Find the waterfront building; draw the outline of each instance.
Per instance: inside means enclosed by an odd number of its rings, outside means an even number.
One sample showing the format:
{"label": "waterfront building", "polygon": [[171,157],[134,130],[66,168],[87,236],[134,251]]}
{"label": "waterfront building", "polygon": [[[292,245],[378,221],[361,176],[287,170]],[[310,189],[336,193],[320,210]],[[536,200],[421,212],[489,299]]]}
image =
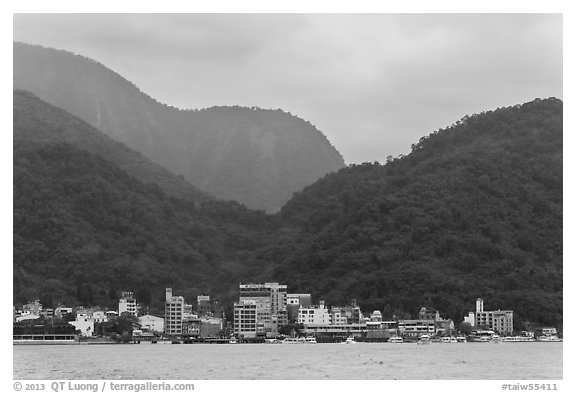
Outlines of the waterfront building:
{"label": "waterfront building", "polygon": [[224,320],[221,318],[206,316],[200,318],[200,337],[215,337],[219,336],[222,331],[224,327]]}
{"label": "waterfront building", "polygon": [[200,330],[201,320],[195,315],[188,315],[183,317],[182,320],[182,331],[181,335],[191,337],[198,337],[200,334]]}
{"label": "waterfront building", "polygon": [[[253,327],[251,322],[244,324],[244,317],[251,318],[252,309],[255,304],[256,308],[256,335],[273,336],[277,334],[278,328],[288,322],[286,307],[287,303],[287,286],[274,282],[275,283],[253,284],[255,283],[245,284],[240,283],[239,288],[240,293],[239,302],[234,305],[235,311],[234,330],[250,336],[254,333],[251,329]],[[240,318],[238,328],[236,328],[237,321],[236,315]],[[244,330],[243,326],[249,328],[249,330]],[[246,303],[246,308],[242,305]]]}
{"label": "waterfront building", "polygon": [[[238,337],[251,338],[256,337],[258,330],[257,318],[258,310],[258,306],[256,301],[245,300],[234,304],[234,335]],[[262,330],[263,332],[263,325]]]}
{"label": "waterfront building", "polygon": [[133,292],[123,291],[120,298],[119,303],[118,312],[120,316],[122,313],[126,312],[132,315],[137,317],[137,304]]}
{"label": "waterfront building", "polygon": [[210,296],[206,295],[201,295],[197,297],[197,313],[198,317],[210,316],[218,318],[225,319],[225,315],[224,308],[218,301],[212,300],[211,301]]}
{"label": "waterfront building", "polygon": [[321,326],[325,326],[330,325],[330,320],[331,320],[329,311],[326,307],[324,301],[320,301],[318,306],[311,306],[306,308],[302,307],[299,308],[298,319],[298,324]]}
{"label": "waterfront building", "polygon": [[405,320],[398,320],[398,331],[401,335],[410,336],[419,336],[423,334],[427,334],[432,335],[435,333],[435,321],[432,319],[423,319],[409,320],[403,319]]}
{"label": "waterfront building", "polygon": [[348,323],[348,321],[345,315],[344,316],[340,307],[331,307],[329,312],[330,318],[330,325],[344,325]]}
{"label": "waterfront building", "polygon": [[165,311],[164,332],[169,335],[183,335],[182,326],[184,310],[184,298],[181,296],[174,296],[171,288],[166,288]]}
{"label": "waterfront building", "polygon": [[94,320],[91,316],[86,313],[76,314],[76,320],[69,322],[70,324],[74,326],[76,330],[81,336],[86,337],[92,337],[94,333]]}
{"label": "waterfront building", "polygon": [[351,304],[341,307],[340,308],[343,316],[347,318],[348,323],[353,324],[360,324],[363,320],[363,316],[359,306],[356,303],[356,299],[352,299]]}
{"label": "waterfront building", "polygon": [[164,332],[164,318],[162,318],[150,315],[145,315],[138,318],[139,322],[141,326],[142,330],[152,332],[160,333]]}
{"label": "waterfront building", "polygon": [[464,322],[468,323],[472,326],[481,326],[486,325],[490,329],[501,334],[512,334],[513,328],[513,311],[509,310],[504,310],[488,311],[484,310],[484,303],[482,298],[477,298],[476,303],[476,312],[469,312],[468,316],[464,318]]}

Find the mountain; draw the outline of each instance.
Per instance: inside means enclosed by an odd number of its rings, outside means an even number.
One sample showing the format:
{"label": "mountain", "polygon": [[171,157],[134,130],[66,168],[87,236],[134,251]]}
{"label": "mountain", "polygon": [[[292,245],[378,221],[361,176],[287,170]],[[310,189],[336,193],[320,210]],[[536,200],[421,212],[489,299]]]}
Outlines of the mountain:
{"label": "mountain", "polygon": [[134,290],[143,304],[161,311],[163,291],[167,285],[190,300],[204,292],[222,300],[230,310],[240,282],[283,282],[294,293],[309,293],[333,306],[355,299],[364,311],[381,310],[385,318],[414,316],[422,305],[435,308],[458,323],[473,307],[476,297],[483,296],[487,309],[513,309],[517,329],[525,322],[561,327],[563,319],[562,166],[562,102],[556,99],[541,100],[466,117],[449,128],[438,130],[413,145],[412,153],[385,163],[354,165],[326,176],[295,195],[275,216],[248,209],[238,203],[174,197],[153,183],[147,183],[130,174],[105,153],[113,148],[91,149],[92,143],[82,143],[51,134],[78,132],[79,140],[91,139],[96,131],[72,116],[25,93],[16,92],[14,102],[14,302],[23,302],[39,297],[45,306],[59,303],[114,306],[120,290]]}
{"label": "mountain", "polygon": [[410,154],[382,165],[378,163],[354,165],[322,179],[295,195],[282,209],[280,214],[284,222],[298,231],[298,236],[263,251],[259,257],[280,262],[274,274],[292,284],[293,291],[312,290],[314,295],[340,305],[354,298],[365,307],[388,311],[385,316],[399,315],[414,316],[420,306],[431,306],[458,321],[473,308],[476,297],[483,297],[488,309],[514,309],[518,328],[521,320],[558,326],[562,323],[563,276],[562,249],[562,101],[555,99],[546,99],[466,117],[452,126],[433,133],[414,144]]}
{"label": "mountain", "polygon": [[14,302],[24,302],[38,297],[46,306],[56,306],[60,302],[71,304],[97,304],[115,307],[120,290],[132,288],[147,305],[159,306],[163,298],[155,296],[169,286],[191,298],[202,293],[222,294],[228,300],[237,285],[237,280],[247,280],[255,269],[264,270],[245,257],[254,247],[263,247],[274,232],[274,219],[261,212],[250,211],[236,202],[215,201],[200,194],[184,181],[151,163],[141,155],[114,141],[77,118],[40,100],[28,92],[14,91],[14,121],[13,138],[14,246],[13,250]]}
{"label": "mountain", "polygon": [[143,154],[173,173],[182,176],[203,191],[221,199],[238,201],[252,208],[275,212],[296,192],[328,173],[344,166],[342,157],[321,132],[308,122],[280,110],[237,107],[215,107],[199,110],[180,110],[157,102],[121,76],[93,60],[69,52],[14,42],[14,88],[30,91],[43,100],[63,109],[105,133],[112,138]]}
{"label": "mountain", "polygon": [[40,145],[47,145],[67,143],[99,156],[116,165],[128,174],[145,183],[154,183],[170,196],[199,201],[209,198],[182,178],[175,175],[151,161],[139,153],[132,151],[123,144],[115,141],[86,123],[61,109],[50,105],[28,92],[15,90],[13,94],[13,142],[20,147],[36,148]]}

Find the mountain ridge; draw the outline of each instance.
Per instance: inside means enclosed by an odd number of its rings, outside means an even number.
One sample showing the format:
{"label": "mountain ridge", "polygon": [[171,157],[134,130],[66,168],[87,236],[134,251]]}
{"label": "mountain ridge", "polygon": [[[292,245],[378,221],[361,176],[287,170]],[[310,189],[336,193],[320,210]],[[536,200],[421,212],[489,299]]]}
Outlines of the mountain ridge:
{"label": "mountain ridge", "polygon": [[339,169],[345,165],[341,155],[321,132],[309,122],[280,110],[236,107],[214,107],[198,110],[182,110],[158,102],[123,77],[95,61],[64,51],[14,42],[14,87],[32,92],[40,98],[75,115],[113,138],[142,153],[177,175],[182,175],[199,189],[218,198],[236,200],[254,208],[275,212],[297,191],[329,172]]}

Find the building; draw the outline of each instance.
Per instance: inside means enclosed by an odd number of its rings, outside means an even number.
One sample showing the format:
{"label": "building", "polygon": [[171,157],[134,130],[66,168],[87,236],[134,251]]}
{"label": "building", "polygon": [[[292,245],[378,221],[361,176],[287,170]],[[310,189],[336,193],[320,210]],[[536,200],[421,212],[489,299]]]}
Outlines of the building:
{"label": "building", "polygon": [[359,306],[356,303],[356,299],[352,299],[351,304],[341,307],[340,308],[343,316],[347,318],[348,323],[353,324],[360,324],[363,320],[363,316]]}
{"label": "building", "polygon": [[414,320],[398,320],[398,330],[399,334],[406,336],[410,336],[415,337],[419,336],[423,334],[427,334],[431,335],[435,334],[435,321],[432,319],[418,319]]}
{"label": "building", "polygon": [[[248,338],[252,338],[256,337],[258,330],[258,323],[257,319],[258,311],[258,306],[256,301],[245,300],[234,304],[234,335],[238,337]],[[262,324],[262,333],[265,327]]]}
{"label": "building", "polygon": [[[302,307],[299,308],[298,319],[298,324],[321,326],[326,326],[330,325],[331,319],[329,311],[325,306],[325,301],[320,301],[318,306],[311,306],[306,308]],[[340,316],[340,313],[337,314]]]}
{"label": "building", "polygon": [[288,323],[295,323],[298,318],[298,311],[301,306],[305,308],[310,307],[312,303],[310,294],[287,294],[286,299],[286,304]]}
{"label": "building", "polygon": [[23,310],[22,314],[30,314],[38,316],[42,315],[41,314],[42,309],[42,305],[39,301],[39,300],[35,300],[33,301],[23,305],[22,310]]}
{"label": "building", "polygon": [[86,313],[80,313],[76,315],[76,321],[70,321],[69,323],[74,326],[81,336],[86,337],[92,337],[94,333],[94,320],[91,316]]}
{"label": "building", "polygon": [[349,322],[348,321],[347,317],[343,314],[341,308],[339,307],[331,307],[329,312],[330,316],[330,325],[345,325]]}
{"label": "building", "polygon": [[59,306],[55,309],[54,314],[54,316],[58,318],[63,318],[67,316],[65,315],[71,314],[73,313],[73,309],[69,307]]}
{"label": "building", "polygon": [[132,292],[123,291],[120,298],[118,312],[120,316],[125,312],[137,317],[137,305],[136,300]]}
{"label": "building", "polygon": [[[234,304],[234,332],[245,337],[249,337],[254,335],[261,336],[276,336],[279,327],[288,323],[287,311],[286,307],[287,303],[287,286],[277,283],[251,284],[245,284],[239,283],[239,290],[240,293],[239,302]],[[256,328],[255,332],[253,331],[252,316],[252,310],[255,306],[256,310]],[[245,326],[249,330],[244,330]],[[238,321],[236,317],[240,318]]]}
{"label": "building", "polygon": [[160,333],[164,332],[164,318],[162,318],[150,315],[143,315],[145,316],[138,317],[142,330],[145,331]]}
{"label": "building", "polygon": [[206,316],[214,317],[218,318],[225,319],[225,315],[224,308],[218,301],[211,300],[209,295],[201,295],[197,297],[197,314],[199,318]]}
{"label": "building", "polygon": [[169,335],[175,335],[179,336],[183,334],[183,324],[184,304],[185,304],[183,296],[173,296],[171,288],[166,288],[165,311],[164,332]]}
{"label": "building", "polygon": [[480,327],[485,326],[489,329],[501,334],[511,334],[513,331],[513,311],[509,310],[504,310],[488,311],[484,310],[484,303],[482,298],[477,298],[476,303],[476,312],[469,312],[468,316],[464,318],[464,322],[468,323],[472,326]]}

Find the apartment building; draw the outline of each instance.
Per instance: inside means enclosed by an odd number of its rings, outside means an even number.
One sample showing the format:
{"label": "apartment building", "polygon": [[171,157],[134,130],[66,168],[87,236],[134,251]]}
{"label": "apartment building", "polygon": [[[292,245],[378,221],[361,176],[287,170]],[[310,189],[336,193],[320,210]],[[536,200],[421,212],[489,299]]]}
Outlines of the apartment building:
{"label": "apartment building", "polygon": [[164,332],[169,335],[177,335],[179,336],[183,334],[183,324],[184,306],[185,304],[183,296],[174,296],[171,288],[166,288],[165,311]]}

